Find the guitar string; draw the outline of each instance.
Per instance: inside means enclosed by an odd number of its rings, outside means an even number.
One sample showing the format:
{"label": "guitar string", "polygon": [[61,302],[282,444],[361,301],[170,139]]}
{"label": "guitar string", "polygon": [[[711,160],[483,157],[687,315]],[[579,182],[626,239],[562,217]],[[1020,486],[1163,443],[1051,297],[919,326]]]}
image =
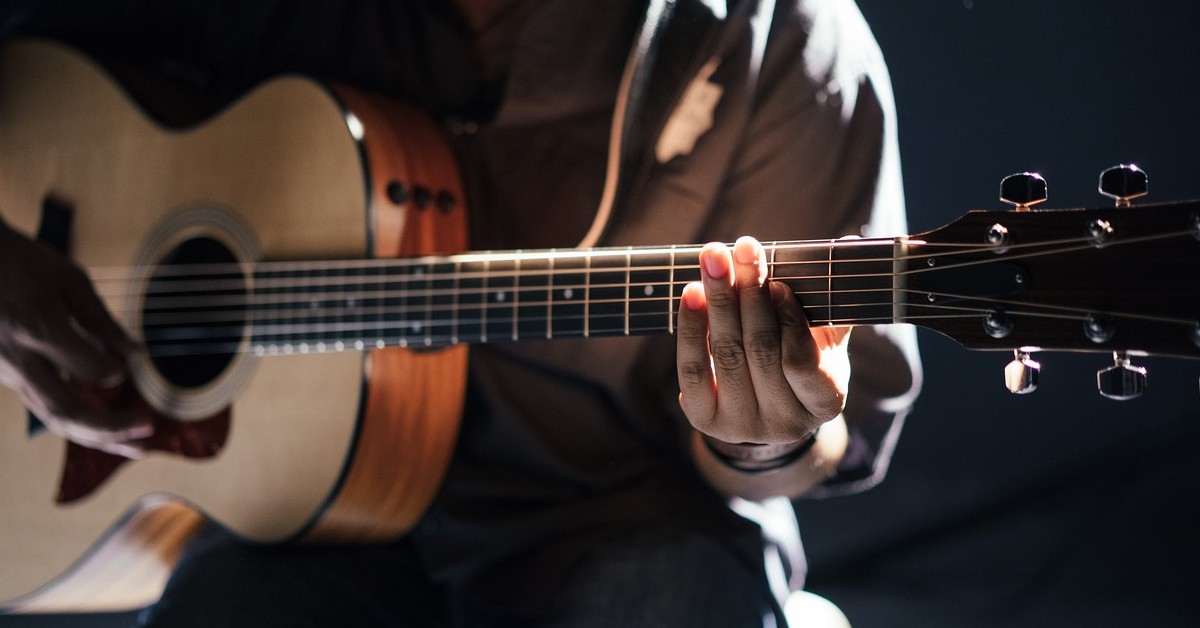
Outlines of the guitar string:
{"label": "guitar string", "polygon": [[[241,275],[248,267],[259,273],[317,272],[325,271],[391,269],[472,263],[506,264],[521,261],[546,261],[564,259],[609,258],[631,256],[646,257],[652,255],[697,255],[703,247],[698,245],[675,248],[651,247],[602,248],[581,250],[571,249],[550,249],[535,251],[486,252],[406,258],[386,258],[343,260],[283,261],[160,265],[143,267],[117,266],[93,267],[90,271],[92,280],[98,284],[113,282],[127,282],[138,276],[146,277],[146,273],[136,271],[153,267],[158,277],[228,274]],[[979,242],[957,243],[928,242],[909,238],[876,238],[769,242],[762,244],[766,250],[839,249],[859,248],[868,246],[889,247],[899,244],[952,248],[957,250],[941,253],[843,260],[838,263],[904,261],[943,257],[973,250],[1013,250],[1090,242],[1086,237],[1072,237],[1063,239],[1000,245]],[[1109,246],[1192,234],[1190,229],[1114,241]],[[788,261],[777,264],[827,265],[828,258]],[[647,266],[645,270],[665,270],[672,266]]]}
{"label": "guitar string", "polygon": [[[300,325],[268,326],[268,332],[254,334],[258,340],[249,344],[277,351],[268,337],[279,336],[286,342],[285,351],[291,353],[291,345],[304,345],[353,346],[360,348],[375,346],[418,346],[422,344],[450,345],[457,337],[476,328],[481,341],[489,335],[485,319],[460,319],[455,322],[429,320],[401,322],[365,321]],[[927,320],[962,318],[975,318],[992,314],[995,308],[929,303],[912,303],[907,307],[942,312],[938,314],[905,315],[898,319],[888,316],[839,318],[819,324],[845,324],[900,323]],[[173,355],[233,352],[233,345],[242,345],[244,329],[238,326],[238,334],[210,335],[198,339],[213,342],[214,337],[223,350],[193,343],[178,343],[179,338],[169,339],[166,344],[155,343],[150,351],[154,355],[166,353]],[[1009,315],[1049,319],[1061,319],[1085,321],[1093,312],[1058,307],[1059,312],[1053,312],[1016,309],[1006,310]],[[1196,321],[1188,321],[1109,312],[1113,317],[1145,320],[1194,326]],[[343,338],[311,338],[337,331],[375,331],[375,335]],[[668,331],[661,323],[646,325],[635,323],[629,327],[633,333],[659,332]],[[975,299],[984,302],[1012,307],[1045,307],[1034,304],[993,299]],[[380,330],[402,331],[407,329],[414,331],[419,335],[415,338],[398,334],[389,344],[390,337],[380,337]],[[590,319],[628,320],[623,313],[592,315]],[[508,339],[511,320],[501,321],[505,331],[492,338]],[[560,336],[583,336],[582,327],[575,331],[558,332]],[[641,314],[635,321],[641,321],[643,316],[661,320],[662,312]],[[528,322],[545,323],[546,319],[533,316]],[[522,337],[544,337],[539,333],[526,333]],[[439,328],[450,328],[445,333],[429,332]],[[570,316],[563,320],[581,320],[583,316]],[[876,306],[891,306],[890,301]],[[251,350],[247,344],[241,351]]]}
{"label": "guitar string", "polygon": [[[976,260],[935,268],[916,268],[898,274],[909,274],[942,270],[963,266],[992,263],[1021,257],[1044,256],[1090,248],[1093,244],[1085,239],[1075,238],[1063,241],[1073,244],[1083,242],[1081,246],[1072,247],[1055,250],[1048,250],[1028,251],[1019,256],[1009,255],[995,259]],[[519,303],[492,303],[482,299],[479,304],[484,310],[491,309],[508,310],[515,307],[530,308],[545,307],[548,311],[552,303],[548,301]],[[295,335],[305,333],[311,334],[320,333],[323,328],[328,333],[328,323],[318,323],[314,331],[314,326],[310,323],[299,326],[292,324],[275,335]],[[596,273],[605,271],[610,272],[622,273],[630,271],[636,272],[654,270],[650,268],[613,269],[594,268],[590,269],[554,269],[559,274],[580,274],[580,271]],[[1133,239],[1123,239],[1109,244],[1110,247],[1137,241],[1147,241],[1183,235],[1191,235],[1190,230],[1174,233],[1164,234]],[[422,314],[433,313],[432,304],[426,303],[413,308],[405,306],[400,308],[392,308],[395,312],[404,314],[420,312]],[[523,286],[517,285],[502,288],[518,292],[522,290],[543,293],[549,290],[549,286]],[[889,246],[894,245],[895,240],[858,240],[852,241],[860,245]],[[894,258],[879,258],[877,259],[839,260],[838,264],[851,263],[866,263],[893,262]],[[847,275],[835,275],[836,279],[845,279],[857,277],[885,277],[890,278],[897,273],[877,274]],[[809,277],[798,276],[794,277],[774,277],[785,281],[827,280],[829,276],[823,277]],[[959,250],[945,254],[931,255],[917,255],[903,256],[903,259],[930,259],[958,253]],[[774,266],[782,266],[810,264],[815,263],[827,264],[827,262],[805,261],[801,260],[794,262],[776,262]],[[974,297],[955,297],[955,295],[940,295],[949,298],[964,298],[999,304],[1009,303],[1004,301]],[[415,280],[425,283],[434,283],[439,281],[435,275],[427,274]],[[422,296],[427,298],[434,297],[433,291],[427,290],[407,294],[411,297]],[[378,322],[361,323],[363,329],[379,330],[380,326]],[[622,256],[633,255],[629,249],[612,250],[611,255]],[[346,282],[354,285],[362,285],[364,277],[348,277]],[[397,330],[411,328],[414,323],[409,320],[395,325]],[[856,307],[871,306],[885,306],[889,307],[893,304],[889,301],[876,304],[852,304]],[[376,312],[348,311],[345,316],[360,316],[373,314]],[[642,302],[660,300],[675,300],[675,296],[655,299],[631,299]],[[436,326],[444,323],[433,320],[419,322],[425,326]],[[807,244],[813,247],[827,247],[831,245],[829,241]],[[648,282],[630,284],[634,287],[647,285],[654,286],[663,284],[657,282]],[[1041,247],[1046,247],[1047,243],[1027,243],[1024,248]],[[689,254],[697,249],[677,249],[674,254]],[[832,294],[826,290],[817,291],[801,292],[802,296],[806,294]],[[532,275],[542,275],[546,274],[545,270],[541,269],[527,272]],[[850,290],[836,292],[840,294],[868,292],[863,290]],[[458,321],[458,325],[472,326],[476,321]],[[399,260],[378,260],[380,264],[395,264]],[[511,276],[516,277],[516,273],[506,273],[499,276],[500,280]],[[978,248],[993,249],[992,245],[972,245]],[[421,261],[405,260],[408,265],[421,264]],[[592,300],[584,299],[582,303],[591,302],[599,304],[603,300]],[[395,278],[382,278],[383,281],[394,283]],[[945,317],[946,315],[921,317],[925,319]],[[686,282],[671,282],[672,288]],[[1029,314],[1040,316],[1050,316],[1043,312]],[[978,309],[979,313],[990,313],[989,309]],[[1137,315],[1128,315],[1134,318],[1154,318]],[[890,292],[890,289],[877,289],[876,292]],[[858,322],[858,319],[843,321],[831,321],[834,322]],[[569,288],[562,286],[553,286],[554,290]],[[612,302],[623,302],[627,299],[613,299]],[[1172,320],[1168,322],[1191,323],[1191,321],[1176,321]],[[534,317],[528,322],[537,323],[538,319]],[[1006,247],[1008,251],[1019,247],[1014,246]],[[339,297],[345,298],[345,293],[338,293]],[[880,322],[905,322],[888,320]],[[655,326],[655,331],[660,330],[661,326]],[[625,318],[624,313],[615,316]],[[691,263],[685,268],[694,268]],[[666,269],[679,268],[682,266],[670,267]],[[324,315],[329,316],[327,307]],[[1086,314],[1085,310],[1077,310],[1081,313]],[[905,291],[912,294],[918,291]],[[670,249],[661,249],[660,251],[670,251]],[[926,308],[931,306],[920,304]],[[661,316],[661,312],[653,315]],[[448,258],[433,258],[443,260]],[[1113,314],[1119,316],[1126,316],[1121,314]],[[775,245],[768,248],[777,248]],[[496,277],[495,273],[489,276]]]}
{"label": "guitar string", "polygon": [[[428,326],[448,325],[451,321],[447,318],[406,318],[407,313],[423,315],[470,311],[510,313],[515,309],[548,311],[552,308],[581,308],[587,305],[624,305],[627,301],[639,305],[656,305],[679,301],[677,297],[666,297],[589,299],[563,302],[547,300],[513,303],[482,302],[465,306],[450,304],[430,308],[423,304],[412,306],[378,306],[329,308],[317,314],[311,309],[295,308],[288,310],[265,310],[260,313],[271,315],[271,319],[254,318],[245,312],[218,312],[227,315],[238,315],[230,318],[208,317],[201,319],[179,318],[172,314],[156,315],[152,320],[142,319],[144,325],[153,327],[156,335],[164,333],[158,326],[190,327],[189,323],[197,325],[213,323],[251,323],[256,330],[291,329],[308,330],[320,325],[341,326],[340,318],[359,318],[356,324],[366,328],[407,328],[416,323]],[[574,321],[584,317],[567,313],[556,316],[540,316],[528,313],[520,318],[521,322],[542,323],[555,320]],[[891,306],[892,301],[835,305],[835,309]],[[630,312],[631,317],[663,316],[666,312],[660,308],[653,311]],[[889,289],[836,291],[832,294],[847,294],[881,292],[893,292]],[[361,317],[398,314],[396,321],[366,320]],[[459,324],[478,323],[486,319],[465,319],[458,317]],[[594,315],[588,318],[611,317],[625,318],[625,313],[606,315]],[[822,291],[801,293],[796,295],[824,295],[829,293]],[[817,303],[806,307],[823,309],[830,306]],[[306,331],[279,331],[280,334],[307,333]],[[285,319],[310,319],[296,324]],[[226,327],[231,330],[242,330],[244,325]],[[204,327],[205,330],[217,331],[221,328]],[[178,317],[187,316],[188,312],[180,312]],[[505,323],[513,322],[506,318]]]}
{"label": "guitar string", "polygon": [[[293,300],[261,301],[243,309],[163,311],[159,310],[147,311],[141,318],[142,323],[148,325],[186,325],[190,323],[233,321],[244,321],[248,312],[267,314],[274,318],[328,317],[419,313],[444,313],[466,309],[511,310],[515,308],[582,306],[586,303],[597,304],[633,303],[642,304],[676,301],[680,298],[678,291],[670,296],[657,296],[643,292],[639,295],[631,292],[630,297],[582,298],[571,297],[554,298],[548,294],[577,290],[583,292],[583,285],[535,288],[528,286],[522,286],[520,292],[537,297],[532,300],[509,300],[506,293],[503,301],[483,299],[483,292],[464,293],[480,297],[476,302],[437,303],[436,298],[444,296],[462,296],[464,292],[436,291],[416,292],[423,300],[405,305],[399,304],[370,305],[371,302],[403,300],[410,297],[374,296],[353,299],[354,305],[347,304],[346,299],[330,299],[335,305],[323,305],[312,300],[298,301]],[[848,295],[895,291],[891,287],[834,290],[792,290],[797,297],[829,295]],[[641,287],[680,287],[687,282],[672,283],[633,283],[601,288],[593,287],[592,292],[619,290]],[[860,305],[891,305],[891,301]],[[787,283],[796,278],[774,278]]]}
{"label": "guitar string", "polygon": [[[296,314],[271,310],[266,311],[274,317],[266,320],[251,316],[225,320],[206,318],[196,324],[205,324],[229,322],[250,324],[259,336],[283,336],[327,332],[345,329],[401,330],[416,327],[470,326],[488,322],[487,313],[498,312],[506,314],[525,309],[518,322],[533,323],[580,320],[584,316],[569,312],[546,316],[533,312],[551,312],[552,308],[581,307],[588,305],[626,304],[624,297],[565,303],[549,301],[536,301],[520,304],[502,304],[480,303],[467,308],[453,307],[432,308],[422,304],[415,307],[371,307],[314,314],[310,311],[293,310]],[[1063,312],[1081,320],[1099,312],[1089,309],[1046,305],[1017,300],[902,289],[902,293],[929,298],[968,301],[1006,307],[1042,308],[1042,313],[1049,317],[1051,312]],[[871,308],[893,308],[894,302],[889,300],[846,304],[810,303],[805,307],[809,310],[836,309],[840,311]],[[1107,315],[1124,319],[1174,324],[1195,324],[1195,320],[1105,310]],[[662,317],[664,310],[594,314],[591,319],[612,318],[616,319]],[[428,317],[431,313],[464,312],[480,311],[481,318],[461,318],[452,319]],[[208,326],[197,328],[208,335],[225,330],[234,335],[241,335],[246,325],[232,325],[224,328]],[[179,327],[191,327],[178,324],[167,330],[151,327],[157,339],[177,334],[174,338],[185,338]],[[935,303],[923,303],[918,300],[904,304],[908,307],[955,309],[957,306]],[[678,299],[661,297],[632,300],[638,305],[672,303]],[[890,289],[836,291],[835,294],[894,292]],[[365,316],[399,313],[395,320],[369,319]],[[971,311],[990,312],[997,308],[973,307]],[[510,324],[514,319],[502,317],[495,324]],[[406,314],[421,314],[422,318],[406,318]],[[856,322],[859,318],[845,319],[845,322]],[[831,322],[822,318],[817,320],[823,324]],[[165,324],[160,322],[151,322],[149,326]],[[309,319],[297,322],[286,319]],[[807,294],[828,294],[822,291]]]}
{"label": "guitar string", "polygon": [[[455,330],[483,329],[487,327],[487,313],[494,311],[513,314],[513,306],[490,308],[484,306],[482,318],[435,319],[429,316],[428,308],[417,308],[422,317],[395,321],[373,320],[353,315],[339,318],[351,318],[350,322],[327,316],[315,321],[268,323],[251,322],[251,328],[260,344],[274,339],[302,341],[301,336],[324,335],[349,331],[369,331],[385,336],[390,332],[437,337],[437,329],[451,328],[444,336],[453,336]],[[1070,318],[1082,321],[1097,313],[1103,313],[1115,318],[1194,326],[1196,321],[1112,311],[1102,312],[1072,308],[1047,306],[1019,301],[943,294],[936,294],[936,298],[959,299],[988,304],[995,307],[962,307],[940,304],[908,303],[906,307],[947,311],[970,311],[982,315],[991,314],[998,307],[1045,308],[1040,311],[1005,310],[1010,314],[1047,318]],[[566,323],[585,319],[583,314],[564,314],[560,311],[551,318],[539,314],[550,309],[549,301],[519,306],[524,309],[522,323],[552,331],[551,320]],[[650,312],[593,313],[585,318],[596,322],[598,329],[604,319],[635,322],[649,319],[660,321],[667,312],[658,310]],[[909,315],[894,321],[892,315],[883,316],[875,315],[818,320],[816,324],[855,324],[905,322],[919,318]],[[193,339],[241,337],[246,331],[246,326],[239,325],[223,328],[203,327]],[[150,345],[189,339],[188,334],[178,328],[170,330],[148,330],[151,336]],[[891,309],[893,302],[887,302],[834,305],[841,315],[848,310],[885,307]],[[492,320],[493,325],[516,325],[517,321],[503,316],[500,321]],[[596,306],[603,303],[624,304],[623,298],[592,302]],[[668,329],[660,322],[645,329],[659,331]],[[819,311],[828,307],[814,303],[809,309]],[[937,316],[925,315],[919,319],[945,318],[945,314]],[[908,290],[907,294],[925,295],[928,293]],[[527,328],[523,326],[522,333],[528,335]],[[673,318],[677,312],[672,311],[668,314]],[[530,315],[529,309],[539,313]],[[1045,310],[1059,310],[1060,314]]]}
{"label": "guitar string", "polygon": [[[245,309],[208,311],[146,312],[140,321],[144,326],[154,327],[170,325],[182,327],[228,322],[248,322],[261,329],[268,325],[277,325],[288,319],[310,319],[304,325],[317,325],[340,318],[386,316],[404,319],[400,326],[410,325],[413,320],[444,321],[434,315],[479,310],[485,314],[495,312],[506,314],[518,309],[524,310],[523,319],[530,322],[545,321],[528,312],[539,309],[582,307],[586,305],[626,304],[650,305],[676,301],[681,297],[674,293],[668,296],[620,296],[604,298],[553,299],[549,285],[538,289],[526,286],[523,292],[539,296],[532,300],[508,300],[506,293],[503,301],[484,299],[481,292],[470,293],[480,299],[476,302],[438,302],[428,299],[402,304],[380,304],[376,302],[399,299],[381,297],[362,299],[363,304],[343,305],[344,300],[337,300],[338,305],[323,305],[305,301],[298,307],[270,307],[296,305],[294,301],[267,302]],[[792,290],[808,309],[890,307],[895,304],[893,300],[837,303],[815,301],[807,297],[860,296],[867,298],[877,294],[898,292],[939,299],[971,300],[1002,305],[1018,305],[1090,313],[1094,310],[1035,304],[1011,299],[1001,300],[984,296],[957,294],[907,288],[897,289],[888,287],[829,290]],[[1107,312],[1124,318],[1182,324],[1193,321],[1140,314]],[[638,316],[662,315],[661,309],[653,312],[633,312]],[[658,286],[666,284],[646,283],[629,286]],[[787,283],[796,278],[774,278]],[[409,315],[420,315],[427,318],[409,319]],[[555,291],[572,289],[568,287],[553,287]],[[604,290],[619,290],[623,288],[611,287]],[[907,305],[926,305],[914,302]]]}
{"label": "guitar string", "polygon": [[[161,297],[156,300],[160,303],[165,299],[181,299],[191,308],[204,304],[199,299],[209,298],[208,305],[236,305],[238,309],[222,311],[206,310],[195,312],[197,324],[225,320],[244,320],[246,309],[270,307],[268,311],[273,317],[324,316],[356,316],[394,313],[401,315],[419,312],[442,312],[446,304],[432,304],[439,297],[457,297],[461,295],[479,296],[482,308],[508,309],[515,306],[508,302],[494,303],[483,298],[484,290],[464,290],[460,288],[439,289],[435,288],[411,289],[403,292],[376,291],[304,293],[298,302],[293,294],[255,294],[253,299],[221,302],[222,297],[216,297],[217,302],[212,302],[213,297]],[[595,299],[589,299],[583,284],[564,285],[493,286],[485,291],[489,295],[506,297],[510,292],[513,296],[512,302],[521,303],[520,293],[538,294],[579,289],[584,292],[584,302],[602,302]],[[629,296],[615,299],[648,302],[654,298],[635,297],[632,289],[661,286],[673,289],[688,282],[684,280],[665,284],[661,282],[630,282],[602,288],[606,290],[629,289]],[[147,306],[147,324],[186,324],[192,311],[167,314],[153,312],[156,308]],[[892,291],[889,286],[882,288],[831,291],[827,290],[792,290],[799,296],[845,294]],[[419,305],[388,306],[384,308],[356,305],[361,301],[400,300],[424,300]],[[829,276],[778,276],[773,279],[797,284],[806,281],[816,281],[824,286]],[[893,278],[894,274],[860,274],[856,275],[836,275],[835,279],[873,278]],[[526,300],[521,306],[534,307],[551,303]],[[968,262],[941,268],[945,270],[977,263]],[[567,299],[564,303],[576,303],[580,301]],[[297,308],[271,307],[301,305]],[[340,304],[331,307],[328,300]],[[678,298],[673,294],[665,299]],[[1047,256],[1054,252],[1040,252]],[[449,304],[450,309],[455,309],[455,304]]]}
{"label": "guitar string", "polygon": [[[331,287],[422,282],[472,281],[477,279],[518,280],[523,277],[548,277],[567,275],[634,272],[638,273],[689,270],[698,270],[696,264],[677,264],[622,268],[572,268],[463,271],[447,273],[417,273],[401,276],[374,275],[271,278],[255,277],[254,284],[256,289]],[[1007,254],[1002,258],[965,261],[946,266],[917,267],[901,272],[849,274],[845,273],[834,275],[834,279],[882,278],[941,271],[969,266],[1086,250],[1095,247],[1089,240],[1076,238],[1066,242],[1077,245],[1050,250],[1028,251],[1018,255]],[[194,292],[244,289],[245,278],[227,280],[200,279],[158,282],[160,289],[137,293],[158,295],[186,294],[190,304],[195,302]],[[930,260],[957,254],[952,252],[932,255],[913,255],[841,260],[835,260],[836,265],[894,263],[899,261]],[[1116,246],[1190,235],[1188,230],[1138,238],[1123,239],[1105,246]],[[828,259],[788,261],[769,263],[772,268],[813,265],[828,267]],[[395,266],[375,266],[394,270],[405,265],[422,270],[431,265],[449,265],[455,262],[419,263],[408,260],[380,260],[399,264]],[[102,297],[109,299],[120,299],[128,297],[130,293],[101,287]],[[815,275],[810,277],[797,276],[792,279],[828,280],[830,275]],[[339,292],[337,296],[344,298],[367,292],[353,293]],[[307,297],[327,295],[310,291],[302,294]],[[1044,243],[1025,244],[1026,248],[1049,245]],[[875,242],[876,247],[893,245]],[[210,273],[197,271],[193,275],[204,275]],[[128,280],[119,286],[129,288]],[[169,283],[170,287],[162,287],[162,283]],[[111,279],[106,282],[117,282],[121,280]],[[267,271],[256,270],[257,275]],[[368,298],[379,296],[369,293]],[[211,265],[194,265],[203,268]],[[230,302],[240,306],[240,302]],[[1011,251],[1014,246],[1005,249]]]}

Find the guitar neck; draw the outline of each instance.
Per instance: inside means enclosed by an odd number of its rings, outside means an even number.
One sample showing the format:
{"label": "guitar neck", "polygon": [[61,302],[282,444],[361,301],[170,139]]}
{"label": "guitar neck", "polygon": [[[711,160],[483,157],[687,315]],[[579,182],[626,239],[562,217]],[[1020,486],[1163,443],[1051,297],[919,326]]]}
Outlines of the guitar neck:
{"label": "guitar neck", "polygon": [[[392,346],[435,347],[464,343],[673,333],[681,293],[686,283],[699,280],[699,246],[491,252],[411,259],[343,262],[267,262],[256,265],[248,295],[206,290],[204,297],[187,297],[189,311],[211,309],[214,314],[250,321],[252,350],[261,354],[319,351]],[[785,282],[801,299],[813,325],[887,323],[894,321],[895,239],[765,243],[772,278]],[[230,302],[247,304],[231,315]],[[220,277],[208,276],[205,282],[221,282]]]}

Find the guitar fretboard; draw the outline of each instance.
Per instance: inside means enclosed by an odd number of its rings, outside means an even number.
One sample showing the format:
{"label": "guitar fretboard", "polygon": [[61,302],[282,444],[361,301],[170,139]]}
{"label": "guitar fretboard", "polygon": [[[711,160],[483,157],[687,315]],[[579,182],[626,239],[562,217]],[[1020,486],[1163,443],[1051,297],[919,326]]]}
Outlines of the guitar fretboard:
{"label": "guitar fretboard", "polygon": [[[384,347],[437,347],[461,343],[673,333],[682,291],[686,283],[699,280],[698,247],[660,247],[469,254],[419,259],[345,263],[262,264],[255,272],[247,315],[253,330],[251,344],[257,353],[284,353]],[[893,239],[765,244],[772,278],[786,282],[799,297],[813,324],[856,324],[893,322]]]}

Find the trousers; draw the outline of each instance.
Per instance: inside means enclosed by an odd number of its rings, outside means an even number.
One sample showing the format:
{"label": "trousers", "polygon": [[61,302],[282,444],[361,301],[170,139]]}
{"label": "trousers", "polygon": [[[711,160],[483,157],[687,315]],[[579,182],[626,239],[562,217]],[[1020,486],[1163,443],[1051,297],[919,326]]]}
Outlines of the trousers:
{"label": "trousers", "polygon": [[139,614],[139,625],[151,628],[232,627],[320,627],[333,626],[419,628],[498,627],[593,628],[617,626],[655,628],[759,628],[784,625],[781,612],[768,587],[760,565],[746,564],[717,539],[660,530],[630,530],[601,539],[578,563],[557,591],[549,592],[544,609],[534,617],[483,606],[447,587],[429,581],[409,540],[362,546],[256,546],[243,543],[214,526],[205,529],[184,554],[160,601]]}

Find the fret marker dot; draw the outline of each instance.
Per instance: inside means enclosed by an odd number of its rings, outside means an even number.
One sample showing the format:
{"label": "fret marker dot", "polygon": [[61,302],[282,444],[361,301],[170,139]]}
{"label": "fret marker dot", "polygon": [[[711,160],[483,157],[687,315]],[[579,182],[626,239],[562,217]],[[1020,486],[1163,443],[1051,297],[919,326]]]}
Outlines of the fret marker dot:
{"label": "fret marker dot", "polygon": [[562,291],[562,295],[564,299],[569,300],[573,298],[574,294],[573,289],[567,288]]}
{"label": "fret marker dot", "polygon": [[309,352],[309,348],[308,344],[304,343],[301,343],[298,348],[301,354],[306,354]]}
{"label": "fret marker dot", "polygon": [[334,346],[336,351],[343,351],[345,347],[344,342],[340,341],[337,341]]}
{"label": "fret marker dot", "polygon": [[653,294],[654,290],[653,286],[649,285],[645,286],[643,291],[644,291],[645,296],[650,296]]}
{"label": "fret marker dot", "polygon": [[356,350],[360,350],[360,351],[364,349],[364,342],[361,340],[357,340],[354,345]]}
{"label": "fret marker dot", "polygon": [[256,356],[263,356],[265,353],[265,348],[261,345],[256,345],[254,348],[254,352]]}
{"label": "fret marker dot", "polygon": [[324,342],[318,342],[316,346],[316,350],[319,352],[323,352],[326,351],[326,346]]}
{"label": "fret marker dot", "polygon": [[499,302],[504,302],[506,299],[506,293],[504,292],[497,292],[495,296],[496,301]]}
{"label": "fret marker dot", "polygon": [[375,345],[378,349],[382,349],[385,348],[385,341],[382,339],[380,339],[376,341]]}

